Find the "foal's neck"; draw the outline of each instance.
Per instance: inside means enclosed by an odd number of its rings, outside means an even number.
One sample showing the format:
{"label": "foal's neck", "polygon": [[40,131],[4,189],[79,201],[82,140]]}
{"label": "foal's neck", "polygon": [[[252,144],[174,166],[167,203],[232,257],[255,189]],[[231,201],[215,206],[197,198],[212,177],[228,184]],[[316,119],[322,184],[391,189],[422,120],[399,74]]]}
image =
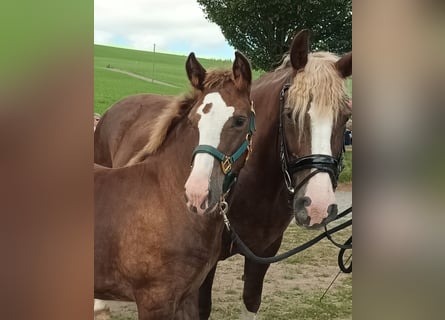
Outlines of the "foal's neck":
{"label": "foal's neck", "polygon": [[190,174],[192,157],[192,153],[198,142],[198,130],[189,124],[187,117],[184,117],[170,131],[163,145],[159,151],[159,161],[163,171],[161,175],[166,175],[170,176],[172,180],[177,180],[178,183],[184,184],[188,175]]}

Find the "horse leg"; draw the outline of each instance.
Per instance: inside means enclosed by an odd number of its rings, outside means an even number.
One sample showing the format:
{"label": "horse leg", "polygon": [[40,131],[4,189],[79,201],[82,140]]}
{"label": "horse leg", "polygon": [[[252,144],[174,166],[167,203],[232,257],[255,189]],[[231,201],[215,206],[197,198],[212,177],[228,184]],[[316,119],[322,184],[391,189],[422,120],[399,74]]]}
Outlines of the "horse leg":
{"label": "horse leg", "polygon": [[138,312],[138,320],[173,320],[175,315],[176,307],[175,299],[170,297],[171,298],[164,297],[157,295],[153,295],[153,293],[148,290],[140,290],[135,294],[135,298]]}
{"label": "horse leg", "polygon": [[199,290],[199,320],[207,320],[210,316],[212,304],[212,287],[215,274],[217,265],[216,263],[215,265],[209,272]]}
{"label": "horse leg", "polygon": [[191,293],[186,297],[181,305],[178,309],[175,315],[175,320],[197,320],[198,318],[199,311],[198,310],[198,298],[199,292],[197,291],[192,293]]}
{"label": "horse leg", "polygon": [[[255,319],[259,308],[261,303],[261,298],[264,278],[270,264],[259,264],[252,261],[245,257],[244,274],[244,278],[243,299],[246,310],[244,310],[243,315],[244,319]],[[274,242],[263,252],[263,256],[274,256],[278,250],[281,244],[282,239],[282,235]]]}
{"label": "horse leg", "polygon": [[207,276],[201,286],[199,290],[199,320],[207,320],[210,316],[212,304],[212,287],[216,270],[217,264],[209,271]]}

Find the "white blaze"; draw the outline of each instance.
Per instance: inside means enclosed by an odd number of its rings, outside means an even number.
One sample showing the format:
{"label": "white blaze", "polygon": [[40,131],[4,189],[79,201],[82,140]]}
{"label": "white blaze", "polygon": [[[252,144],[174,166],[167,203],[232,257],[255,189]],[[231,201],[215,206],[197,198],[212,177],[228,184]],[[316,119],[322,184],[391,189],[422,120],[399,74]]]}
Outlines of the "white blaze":
{"label": "white blaze", "polygon": [[[327,210],[330,205],[336,202],[329,173],[321,172],[312,177],[308,182],[305,195],[311,199],[311,205],[307,208],[309,216],[311,217],[310,224],[321,223],[328,215]],[[333,116],[332,112],[328,114],[321,115],[318,113],[313,111],[315,108],[311,108],[308,113],[309,113],[311,122],[311,154],[322,154],[332,156],[331,143],[331,139],[333,124]],[[315,169],[310,170],[314,171]]]}
{"label": "white blaze", "polygon": [[331,138],[333,122],[333,114],[331,113],[322,116],[313,111],[314,108],[310,108],[309,112],[311,123],[311,150],[312,154],[323,154],[332,156],[331,145]]}
{"label": "white blaze", "polygon": [[[215,148],[219,147],[221,134],[224,125],[233,114],[235,108],[226,104],[219,93],[211,93],[206,95],[202,104],[198,107],[197,112],[201,117],[198,122],[199,136],[199,145],[209,145]],[[215,159],[212,155],[205,153],[199,153],[195,155],[192,171],[185,185],[185,191],[191,205],[195,206],[200,214],[203,212],[201,205],[208,195],[209,183]],[[204,111],[207,104],[211,104],[211,107]]]}
{"label": "white blaze", "polygon": [[[211,93],[206,95],[202,105],[198,107],[197,113],[201,116],[198,123],[199,135],[199,145],[210,145],[217,148],[220,142],[221,132],[224,125],[231,116],[233,116],[234,111],[234,107],[225,105],[226,104],[219,93]],[[192,176],[195,172],[210,178],[215,158],[209,154],[204,153],[200,153],[195,156],[193,169],[191,174]],[[210,111],[205,114],[203,110],[207,104],[211,104]]]}

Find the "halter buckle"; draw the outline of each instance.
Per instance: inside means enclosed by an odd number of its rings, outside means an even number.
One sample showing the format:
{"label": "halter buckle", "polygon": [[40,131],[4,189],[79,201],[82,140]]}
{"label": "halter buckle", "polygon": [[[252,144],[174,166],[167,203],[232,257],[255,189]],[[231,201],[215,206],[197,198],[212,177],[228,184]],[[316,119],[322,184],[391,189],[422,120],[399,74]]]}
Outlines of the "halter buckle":
{"label": "halter buckle", "polygon": [[247,149],[247,153],[245,161],[247,161],[249,158],[253,148],[252,149],[252,144],[251,137],[252,139],[252,134],[248,133],[246,136],[246,140],[248,141]]}
{"label": "halter buckle", "polygon": [[221,163],[221,168],[223,172],[226,175],[230,170],[231,172],[231,164],[230,157],[226,156],[224,160]]}
{"label": "halter buckle", "polygon": [[296,193],[295,192],[295,188],[292,185],[292,180],[288,171],[286,169],[284,172],[284,177],[285,183],[289,193],[292,194]]}

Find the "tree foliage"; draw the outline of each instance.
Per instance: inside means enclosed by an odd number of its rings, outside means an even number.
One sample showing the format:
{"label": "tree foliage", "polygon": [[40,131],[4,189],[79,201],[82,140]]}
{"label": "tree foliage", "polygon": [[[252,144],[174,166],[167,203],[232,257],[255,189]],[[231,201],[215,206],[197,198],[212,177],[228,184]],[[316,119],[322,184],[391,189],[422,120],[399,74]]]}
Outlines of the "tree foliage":
{"label": "tree foliage", "polygon": [[288,50],[294,35],[298,30],[305,29],[311,30],[311,50],[327,50],[339,54],[352,50],[352,0],[239,0],[197,0],[205,14],[207,19],[219,25],[228,43],[248,56],[252,63],[254,68],[260,68],[267,71],[274,67]]}

